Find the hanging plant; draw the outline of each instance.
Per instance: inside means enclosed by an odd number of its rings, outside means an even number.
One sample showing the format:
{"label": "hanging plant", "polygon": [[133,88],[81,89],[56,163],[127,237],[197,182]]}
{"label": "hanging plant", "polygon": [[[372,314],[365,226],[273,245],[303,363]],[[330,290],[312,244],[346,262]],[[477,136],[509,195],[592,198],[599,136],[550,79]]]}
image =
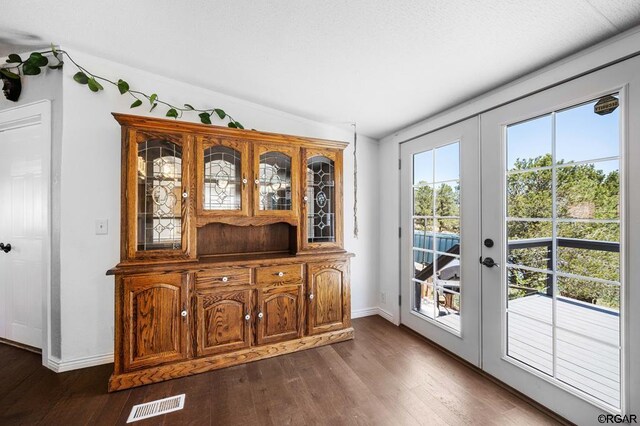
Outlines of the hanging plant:
{"label": "hanging plant", "polygon": [[[150,112],[160,105],[168,108],[165,114],[166,117],[178,119],[186,112],[197,113],[202,124],[212,124],[211,118],[214,114],[221,120],[228,120],[227,126],[231,128],[244,129],[243,125],[222,109],[218,108],[211,108],[199,109],[186,102],[181,108],[160,99],[156,92],[150,95],[140,91],[132,90],[127,82],[122,79],[114,81],[93,73],[73,60],[67,51],[57,49],[53,44],[50,51],[32,52],[26,60],[17,54],[10,54],[4,66],[0,67],[0,76],[4,82],[3,91],[6,98],[12,101],[17,101],[21,91],[21,76],[32,76],[39,75],[45,67],[52,69],[62,69],[64,64],[63,57],[66,57],[79,71],[72,77],[76,82],[87,86],[90,91],[97,92],[105,89],[101,83],[105,83],[115,86],[121,95],[130,95],[134,100],[129,108],[136,108],[142,106],[145,102],[149,103]],[[55,59],[55,63],[50,63],[50,59]]]}

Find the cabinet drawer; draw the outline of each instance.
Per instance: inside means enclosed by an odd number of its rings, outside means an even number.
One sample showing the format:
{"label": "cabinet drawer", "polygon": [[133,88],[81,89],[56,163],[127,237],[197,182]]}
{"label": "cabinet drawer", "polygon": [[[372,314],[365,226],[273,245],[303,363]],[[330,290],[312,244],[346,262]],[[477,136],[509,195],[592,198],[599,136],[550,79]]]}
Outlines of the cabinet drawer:
{"label": "cabinet drawer", "polygon": [[196,273],[196,289],[208,288],[216,286],[241,285],[246,285],[251,283],[251,268],[220,268]]}
{"label": "cabinet drawer", "polygon": [[260,267],[256,268],[256,282],[259,284],[288,283],[296,283],[302,281],[303,277],[303,264],[290,264],[288,265],[279,265],[264,267]]}

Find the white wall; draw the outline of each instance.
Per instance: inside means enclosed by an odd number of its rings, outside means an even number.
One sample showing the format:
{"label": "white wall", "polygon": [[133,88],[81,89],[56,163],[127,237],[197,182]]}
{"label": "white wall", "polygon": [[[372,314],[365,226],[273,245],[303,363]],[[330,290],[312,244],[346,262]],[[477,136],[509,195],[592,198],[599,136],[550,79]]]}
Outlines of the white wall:
{"label": "white wall", "polygon": [[389,167],[390,162],[398,163],[400,144],[448,125],[552,86],[578,75],[624,58],[639,51],[640,41],[640,26],[611,39],[578,53],[497,89],[396,132],[381,139],[379,161],[381,170],[385,170],[384,178],[380,183],[380,225],[379,232],[383,243],[380,247],[379,258],[380,292],[386,294],[386,303],[380,303],[381,314],[396,324],[400,323],[398,302],[399,288],[399,260],[398,229],[400,225],[399,198],[399,171],[397,167]]}
{"label": "white wall", "polygon": [[[131,97],[119,95],[117,88],[105,86],[105,91],[96,94],[71,79],[76,71],[67,60],[63,82],[64,104],[62,159],[61,227],[61,319],[62,341],[61,370],[110,361],[113,350],[113,277],[105,277],[105,272],[119,261],[120,177],[120,129],[110,112],[119,112],[149,115],[145,106],[130,111]],[[195,106],[224,108],[247,128],[291,134],[349,141],[353,138],[350,125],[340,127],[319,123],[193,86],[89,55],[65,46],[75,60],[91,71],[115,80],[122,77],[135,89],[150,93],[158,93],[162,99],[178,105],[189,103]],[[378,142],[360,135],[358,139],[358,197],[360,238],[353,239],[353,149],[351,145],[345,152],[345,248],[357,255],[352,262],[352,307],[354,314],[376,311],[378,302],[378,169]],[[94,235],[95,219],[109,219],[109,235]],[[159,106],[151,115],[161,117],[167,111]],[[184,114],[183,120],[198,121],[197,115]]]}

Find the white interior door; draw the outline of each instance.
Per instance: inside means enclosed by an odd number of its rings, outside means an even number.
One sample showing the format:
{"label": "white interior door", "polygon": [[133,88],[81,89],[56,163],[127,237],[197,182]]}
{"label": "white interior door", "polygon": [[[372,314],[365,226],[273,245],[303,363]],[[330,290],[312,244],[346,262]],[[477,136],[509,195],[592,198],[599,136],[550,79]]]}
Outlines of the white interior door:
{"label": "white interior door", "polygon": [[[640,304],[638,280],[640,255],[639,239],[640,127],[640,58],[635,58],[496,109],[482,115],[482,237],[494,240],[495,245],[482,248],[486,265],[482,271],[483,369],[577,424],[597,424],[601,413],[638,413],[640,409],[638,374],[640,316],[637,308]],[[595,111],[609,101],[610,111]]]}
{"label": "white interior door", "polygon": [[480,212],[480,188],[478,120],[473,118],[437,131],[401,145],[401,322],[426,337],[475,365],[480,365],[480,269],[479,264]]}
{"label": "white interior door", "polygon": [[42,349],[43,339],[43,291],[48,275],[48,186],[49,156],[46,150],[49,146],[48,131],[44,126],[41,114],[41,106],[17,108],[0,112],[0,243],[4,249],[0,251],[0,338]]}

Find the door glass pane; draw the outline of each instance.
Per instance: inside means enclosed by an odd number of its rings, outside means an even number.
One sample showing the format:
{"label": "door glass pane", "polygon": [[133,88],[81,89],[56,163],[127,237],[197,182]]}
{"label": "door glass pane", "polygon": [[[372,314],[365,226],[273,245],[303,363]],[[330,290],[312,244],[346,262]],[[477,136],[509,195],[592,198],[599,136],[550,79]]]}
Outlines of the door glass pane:
{"label": "door glass pane", "polygon": [[414,168],[413,191],[413,252],[414,272],[411,284],[414,288],[412,310],[434,320],[456,331],[460,331],[461,300],[460,241],[460,191],[459,168],[459,141],[435,149],[415,154],[413,161]]}
{"label": "door glass pane", "polygon": [[204,210],[241,210],[242,171],[241,168],[241,153],[229,147],[221,146],[212,146],[204,150],[204,201],[203,206]]}
{"label": "door glass pane", "polygon": [[277,152],[267,152],[260,155],[259,166],[259,210],[292,210],[291,187],[291,158],[283,153]]}
{"label": "door glass pane", "polygon": [[620,297],[622,285],[620,271],[620,135],[619,109],[605,116],[594,113],[596,100],[507,127],[506,199],[507,265],[507,355],[549,375],[554,380],[560,381],[617,408],[620,404]]}
{"label": "door glass pane", "polygon": [[151,139],[138,144],[138,152],[137,235],[137,250],[158,250],[181,249],[181,238],[182,176],[181,163],[182,155],[180,146],[168,140],[156,139]]}
{"label": "door glass pane", "polygon": [[335,242],[335,180],[334,161],[322,156],[315,156],[307,160],[307,186],[306,195],[308,243],[327,242]]}

